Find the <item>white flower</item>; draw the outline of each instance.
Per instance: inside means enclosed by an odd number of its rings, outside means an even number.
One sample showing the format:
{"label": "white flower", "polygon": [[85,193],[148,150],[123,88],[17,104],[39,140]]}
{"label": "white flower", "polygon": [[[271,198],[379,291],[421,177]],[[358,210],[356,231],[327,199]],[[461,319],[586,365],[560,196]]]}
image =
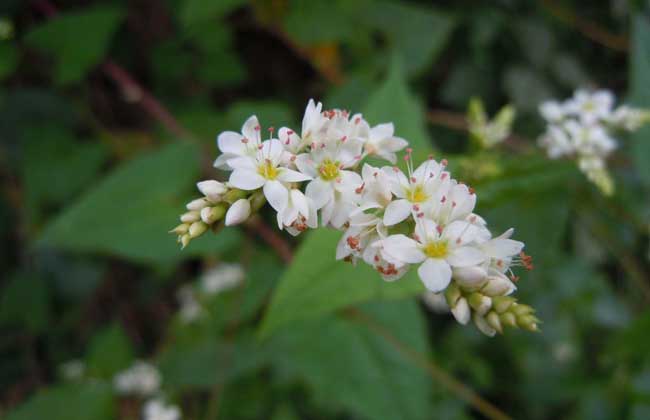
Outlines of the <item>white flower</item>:
{"label": "white flower", "polygon": [[427,213],[433,205],[440,202],[445,190],[445,183],[449,183],[449,173],[444,171],[446,161],[438,164],[434,159],[429,159],[418,167],[415,171],[411,171],[409,165],[409,178],[397,167],[385,167],[384,171],[388,176],[391,190],[398,199],[393,201],[387,206],[384,216],[384,224],[389,227],[405,220],[412,214]]}
{"label": "white flower", "polygon": [[570,120],[565,123],[564,128],[568,134],[575,150],[578,155],[589,155],[606,156],[617,147],[616,141],[609,136],[606,129],[600,125],[587,125],[581,124],[574,120]]}
{"label": "white flower", "polygon": [[251,208],[250,203],[248,199],[239,199],[232,204],[227,211],[225,217],[225,225],[228,226],[236,225],[244,222],[249,217],[251,212]]}
{"label": "white flower", "polygon": [[473,244],[478,228],[464,221],[456,221],[447,226],[443,227],[428,219],[419,219],[416,225],[415,240],[402,234],[392,235],[383,240],[384,254],[404,263],[413,264],[422,263],[418,269],[418,275],[428,289],[433,292],[439,292],[445,289],[451,280],[452,274],[452,267],[466,267],[480,264],[485,261],[486,257],[484,253]]}
{"label": "white flower", "polygon": [[409,143],[402,138],[394,136],[394,127],[393,123],[388,123],[380,124],[370,128],[366,122],[362,120],[359,123],[364,131],[368,133],[364,145],[364,150],[367,155],[375,155],[388,161],[394,165],[397,160],[396,152],[405,148]]}
{"label": "white flower", "polygon": [[201,287],[201,291],[207,295],[215,295],[222,292],[236,287],[242,283],[244,279],[244,272],[242,268],[239,264],[220,264],[218,266],[208,270],[201,277],[200,283]]}
{"label": "white flower", "polygon": [[569,111],[566,106],[566,105],[554,100],[550,100],[542,103],[539,107],[539,111],[542,116],[548,121],[552,123],[560,122],[567,116]]}
{"label": "white flower", "polygon": [[316,228],[318,225],[317,212],[312,200],[307,197],[299,189],[291,189],[289,193],[287,205],[281,211],[277,213],[277,219],[278,225],[281,230],[285,228],[291,235],[296,236],[309,228]]}
{"label": "white flower", "polygon": [[217,143],[219,150],[223,153],[214,161],[214,167],[221,169],[231,169],[227,161],[236,157],[247,156],[255,156],[261,141],[261,127],[256,116],[254,115],[247,120],[242,127],[241,134],[231,131],[227,131],[220,134],[217,139]]}
{"label": "white flower", "polygon": [[147,396],[155,394],[159,390],[161,383],[161,376],[157,369],[152,365],[143,361],[135,361],[133,365],[128,369],[117,374],[114,378],[114,386],[117,391],[122,394],[132,394],[142,396]]}
{"label": "white flower", "polygon": [[245,190],[255,190],[263,187],[264,194],[270,205],[279,213],[287,204],[289,192],[283,183],[298,182],[309,180],[310,177],[288,168],[280,166],[283,150],[282,145],[278,139],[272,139],[263,142],[260,148],[254,157],[247,156],[231,159],[227,162],[234,170],[231,174],[229,182],[233,187]]}
{"label": "white flower", "polygon": [[440,187],[440,190],[443,195],[440,199],[438,204],[434,206],[430,209],[429,217],[439,224],[445,225],[457,220],[464,220],[473,213],[476,202],[476,195],[466,184],[459,184],[456,180],[452,180]]}
{"label": "white flower", "polygon": [[365,211],[371,209],[383,209],[390,204],[392,198],[392,194],[388,175],[382,169],[374,167],[368,164],[364,164],[362,171],[362,184],[354,192],[361,195],[359,211]]}
{"label": "white flower", "polygon": [[443,314],[450,312],[450,308],[443,293],[434,293],[429,291],[425,291],[421,296],[421,298],[425,305],[434,312]]}
{"label": "white flower", "polygon": [[623,129],[629,131],[636,131],[643,125],[650,122],[650,112],[646,110],[633,108],[626,105],[619,106],[609,117],[607,123],[617,128]]}
{"label": "white flower", "polygon": [[283,126],[278,132],[278,136],[286,150],[293,154],[297,154],[304,147],[314,141],[318,141],[322,137],[324,128],[328,120],[322,113],[322,103],[315,104],[314,100],[310,99],[304,113],[302,124],[302,130],[300,135],[289,128]]}
{"label": "white flower", "polygon": [[614,100],[614,96],[610,91],[600,90],[594,92],[590,92],[583,90],[578,90],[571,99],[568,100],[565,105],[567,111],[576,115],[583,124],[592,124],[608,118],[612,111]]}
{"label": "white flower", "polygon": [[180,305],[179,316],[183,323],[190,323],[199,318],[202,312],[202,307],[196,299],[195,293],[191,285],[184,285],[179,288],[176,294],[177,299]]}
{"label": "white flower", "polygon": [[173,405],[168,405],[163,401],[159,399],[153,399],[146,402],[143,409],[143,420],[179,420],[181,417],[181,413],[178,407]]}

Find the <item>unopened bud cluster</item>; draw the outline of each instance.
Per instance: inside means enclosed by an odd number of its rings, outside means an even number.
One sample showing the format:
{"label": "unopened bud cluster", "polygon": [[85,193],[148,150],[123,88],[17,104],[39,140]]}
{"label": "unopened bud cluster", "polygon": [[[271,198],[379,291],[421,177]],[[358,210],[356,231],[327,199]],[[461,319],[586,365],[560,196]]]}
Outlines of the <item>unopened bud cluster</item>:
{"label": "unopened bud cluster", "polygon": [[[217,144],[222,153],[215,162],[215,167],[231,172],[227,183],[206,180],[197,185],[204,196],[189,203],[179,225],[174,230],[183,246],[208,230],[241,223],[268,201],[275,212],[278,228],[295,235],[320,225],[344,232],[336,248],[336,258],[355,264],[361,261],[371,266],[387,281],[396,281],[413,267],[427,289],[435,293],[457,289],[462,292],[452,307],[462,321],[478,311],[470,309],[468,292],[483,294],[490,299],[515,291],[513,267],[533,268],[529,257],[523,254],[524,243],[511,239],[513,228],[494,238],[484,218],[473,212],[478,197],[472,188],[452,177],[445,159],[438,161],[431,156],[416,167],[407,141],[395,136],[392,122],[372,126],[360,115],[339,109],[323,110],[321,104],[310,100],[305,112],[300,133],[284,126],[277,131],[272,127],[268,129],[269,139],[262,141],[262,129],[256,117],[252,116],[245,122],[240,133],[228,131],[218,135]],[[501,141],[508,133],[513,114],[506,109],[496,123],[500,128],[490,143]],[[392,164],[377,168],[363,161],[367,156],[387,161]],[[398,152],[404,149],[406,172],[396,165]],[[479,317],[489,316],[487,311]]]}

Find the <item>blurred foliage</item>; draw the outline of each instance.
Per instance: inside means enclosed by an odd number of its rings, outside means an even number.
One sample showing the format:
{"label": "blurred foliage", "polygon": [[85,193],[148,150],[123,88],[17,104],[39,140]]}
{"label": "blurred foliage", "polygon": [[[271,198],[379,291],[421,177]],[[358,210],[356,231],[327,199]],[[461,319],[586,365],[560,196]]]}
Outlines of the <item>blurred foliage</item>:
{"label": "blurred foliage", "polygon": [[[152,360],[162,372],[164,392],[183,408],[184,418],[271,419],[464,419],[482,416],[441,378],[429,375],[399,344],[430,360],[516,419],[650,418],[649,260],[650,128],[632,135],[613,159],[618,194],[606,200],[567,162],[549,162],[534,145],[543,125],[536,108],[542,99],[565,97],[577,87],[604,86],[637,105],[650,107],[650,13],[647,2],[546,0],[539,2],[405,1],[373,0],[349,1],[179,0],[130,2],[118,0],[13,0],[0,3],[0,232],[2,238],[0,293],[0,417],[10,419],[139,419],[139,401],[116,396],[111,378],[138,358]],[[418,159],[447,157],[456,176],[471,183],[479,195],[478,209],[499,231],[515,226],[537,268],[518,283],[520,298],[539,309],[543,333],[534,335],[517,332],[491,339],[456,324],[450,316],[434,314],[413,300],[424,290],[413,272],[397,283],[385,283],[371,270],[334,261],[337,232],[317,231],[288,243],[295,247],[294,261],[287,267],[252,229],[230,229],[200,238],[182,252],[168,232],[199,179],[226,177],[212,168],[217,132],[239,129],[245,118],[256,113],[261,122],[296,127],[308,98],[324,99],[326,106],[357,110],[374,123],[394,121],[397,135],[409,139]],[[182,323],[175,294],[181,285],[193,285],[210,268],[224,261],[241,263],[247,275],[243,286],[201,300],[205,314],[192,324]],[[516,137],[491,150],[478,150],[459,126],[471,97],[481,98],[488,116],[510,103],[517,108]],[[189,131],[180,135],[139,87],[107,70],[107,63],[116,64],[170,110],[172,121]],[[83,360],[86,380],[68,380],[60,373],[63,362]],[[261,219],[275,225],[271,213]]]}

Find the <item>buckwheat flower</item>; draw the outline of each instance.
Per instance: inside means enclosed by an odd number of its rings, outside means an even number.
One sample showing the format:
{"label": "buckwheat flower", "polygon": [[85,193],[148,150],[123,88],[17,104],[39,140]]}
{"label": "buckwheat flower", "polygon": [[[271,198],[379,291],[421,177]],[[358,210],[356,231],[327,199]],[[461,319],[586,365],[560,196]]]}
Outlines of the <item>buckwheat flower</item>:
{"label": "buckwheat flower", "polygon": [[362,170],[362,182],[360,186],[355,189],[355,193],[360,195],[360,206],[358,211],[365,211],[371,209],[383,209],[391,203],[392,199],[392,194],[388,175],[381,169],[364,163]]}
{"label": "buckwheat flower", "polygon": [[322,113],[322,103],[316,104],[313,99],[310,99],[304,113],[302,124],[302,130],[300,134],[289,128],[283,126],[278,132],[278,136],[285,149],[294,155],[298,153],[306,146],[315,141],[319,141],[322,137],[325,126],[328,120]]}
{"label": "buckwheat flower", "polygon": [[376,240],[368,245],[363,252],[362,257],[365,262],[373,267],[381,276],[383,280],[391,282],[400,279],[407,272],[410,267],[410,265],[396,258],[392,257],[385,252],[383,237],[376,237]]}
{"label": "buckwheat flower", "polygon": [[311,178],[305,174],[280,166],[283,150],[282,144],[276,139],[271,139],[263,142],[255,156],[240,157],[228,160],[228,164],[234,169],[230,176],[229,183],[234,187],[243,190],[255,190],[263,187],[264,195],[271,206],[279,213],[287,204],[289,192],[284,183],[307,181]]}
{"label": "buckwheat flower", "polygon": [[364,154],[368,156],[377,156],[395,165],[397,159],[396,152],[400,151],[406,147],[408,143],[405,139],[394,136],[394,127],[393,123],[387,123],[379,124],[371,128],[368,123],[360,117],[353,117],[353,121],[357,121],[358,132],[357,136],[365,139],[364,144]]}
{"label": "buckwheat flower", "polygon": [[184,285],[179,288],[176,294],[177,299],[180,305],[179,312],[179,318],[184,323],[191,323],[200,317],[202,313],[202,308],[196,298],[196,295],[191,285]]}
{"label": "buckwheat flower", "polygon": [[584,90],[577,90],[573,97],[568,100],[565,105],[568,112],[576,115],[583,124],[592,124],[600,120],[607,119],[611,113],[614,101],[614,96],[610,91],[602,90],[591,92]]}
{"label": "buckwheat flower", "polygon": [[[318,222],[310,215],[315,214],[315,210],[311,200],[306,197],[303,192],[297,189],[291,189],[289,192],[287,203],[284,208],[277,213],[277,221],[279,229],[281,230],[286,226],[291,226],[298,220],[308,222],[313,225],[313,224]],[[316,227],[314,226],[306,225],[309,227]]]}
{"label": "buckwheat flower", "polygon": [[429,291],[440,292],[448,286],[452,277],[452,267],[465,267],[477,265],[485,261],[486,256],[474,243],[477,228],[464,221],[456,221],[444,227],[428,219],[418,218],[415,231],[414,240],[402,234],[392,235],[383,240],[384,254],[408,264],[421,264],[418,270],[418,275]]}
{"label": "buckwheat flower", "polygon": [[[444,184],[449,182],[449,173],[444,171],[446,164],[446,160],[439,163],[430,158],[413,171],[410,163],[408,167],[408,177],[397,167],[390,168],[386,167],[384,170],[388,176],[391,190],[397,198],[387,206],[384,216],[384,225],[389,226],[395,225],[405,220],[412,214],[425,213],[441,200],[445,189]],[[410,159],[409,149],[405,158]]]}
{"label": "buckwheat flower", "polygon": [[147,396],[155,394],[159,390],[161,383],[161,376],[157,369],[152,365],[143,361],[135,361],[133,365],[128,369],[117,374],[114,378],[114,386],[117,391],[122,394],[130,394],[142,396]]}
{"label": "buckwheat flower", "polygon": [[450,308],[443,293],[434,293],[429,291],[425,291],[421,296],[422,301],[425,305],[428,308],[434,312],[442,314],[448,313],[450,312]]}
{"label": "buckwheat flower", "polygon": [[181,418],[181,414],[180,409],[176,406],[167,404],[160,399],[153,399],[146,402],[143,409],[143,420],[178,420]]}
{"label": "buckwheat flower", "polygon": [[256,116],[254,115],[246,120],[241,130],[241,134],[231,131],[227,131],[220,134],[217,139],[217,145],[222,154],[214,161],[214,167],[227,170],[232,169],[228,163],[228,160],[238,157],[247,156],[255,156],[261,143],[261,127]]}
{"label": "buckwheat flower", "polygon": [[570,112],[565,104],[554,100],[549,100],[541,103],[539,107],[539,111],[543,118],[552,123],[556,123],[560,122],[568,116]]}
{"label": "buckwheat flower", "polygon": [[449,183],[444,184],[446,191],[441,188],[442,196],[437,205],[431,207],[428,217],[440,224],[444,225],[459,220],[464,220],[473,212],[476,202],[476,193],[465,184],[460,184],[455,180],[452,179]]}
{"label": "buckwheat flower", "polygon": [[539,138],[539,145],[546,149],[548,155],[552,160],[563,156],[569,156],[575,152],[575,148],[570,139],[566,131],[557,125],[549,125],[544,135]]}
{"label": "buckwheat flower", "polygon": [[201,291],[207,295],[215,295],[228,290],[235,288],[243,283],[245,274],[240,264],[226,264],[224,263],[208,270],[202,275],[200,281]]}
{"label": "buckwheat flower", "polygon": [[563,127],[566,131],[577,155],[592,155],[605,157],[617,147],[617,142],[610,136],[605,128],[601,124],[589,125],[581,124],[574,120],[570,120],[565,123]]}

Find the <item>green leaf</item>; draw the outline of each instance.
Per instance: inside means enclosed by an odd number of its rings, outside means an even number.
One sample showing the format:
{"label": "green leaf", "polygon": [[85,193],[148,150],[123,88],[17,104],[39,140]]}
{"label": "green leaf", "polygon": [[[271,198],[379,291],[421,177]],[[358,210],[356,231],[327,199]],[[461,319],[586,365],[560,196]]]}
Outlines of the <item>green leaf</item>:
{"label": "green leaf", "polygon": [[[650,22],[643,15],[639,15],[634,18],[633,23],[632,50],[630,64],[630,100],[634,105],[648,109],[650,109]],[[650,156],[650,126],[646,125],[630,136],[632,158],[636,165],[636,169],[644,182],[646,186],[650,186],[650,165],[648,165],[648,156]]]}
{"label": "green leaf", "polygon": [[85,383],[83,384],[73,384],[56,386],[44,389],[28,400],[6,416],[4,420],[30,420],[37,419],[60,420],[110,420],[116,418],[112,390],[109,385],[100,383]]}
{"label": "green leaf", "polygon": [[181,11],[180,20],[185,27],[190,27],[195,24],[221,17],[236,8],[246,3],[246,0],[185,0]]}
{"label": "green leaf", "polygon": [[409,75],[415,75],[430,67],[447,43],[452,31],[456,25],[456,19],[450,15],[429,7],[405,3],[384,1],[367,8],[366,19],[377,29],[385,32],[393,52],[400,56],[405,66],[405,72]]}
{"label": "green leaf", "polygon": [[[222,128],[225,130],[239,131],[246,119],[252,115],[257,116],[264,131],[271,126],[274,126],[276,130],[283,126],[288,126],[290,127],[295,125],[295,117],[291,108],[284,103],[271,101],[261,101],[245,100],[234,103],[226,112],[226,119],[227,127]],[[264,135],[268,135],[265,131]]]}
{"label": "green leaf", "polygon": [[54,74],[55,81],[60,84],[66,84],[80,81],[89,70],[101,60],[109,46],[110,39],[124,16],[123,11],[115,7],[97,6],[79,11],[63,13],[30,31],[25,37],[26,42],[53,55],[56,63]]}
{"label": "green leaf", "polygon": [[44,280],[30,273],[18,273],[11,276],[8,284],[4,286],[0,300],[0,325],[18,325],[25,328],[33,333],[39,333],[44,331],[48,324],[50,313],[49,291]]}
{"label": "green leaf", "polygon": [[167,232],[177,224],[179,215],[184,211],[186,202],[191,198],[186,192],[199,178],[198,148],[194,145],[177,143],[168,145],[159,150],[126,163],[104,179],[91,191],[53,220],[44,230],[39,244],[57,247],[76,252],[112,254],[144,262],[158,262],[169,263],[191,256],[218,253],[235,246],[240,240],[240,232],[235,229],[226,229],[215,235],[208,233],[199,238],[182,252],[174,237]]}
{"label": "green leaf", "polygon": [[386,282],[368,265],[361,263],[355,267],[348,263],[335,260],[335,250],[342,233],[334,230],[320,229],[309,234],[296,253],[293,262],[282,278],[273,295],[261,328],[261,334],[268,335],[279,327],[288,323],[321,317],[340,309],[374,299],[394,299],[421,293],[424,289],[414,270],[396,282]]}
{"label": "green leaf", "polygon": [[424,117],[424,109],[422,105],[409,90],[405,76],[403,72],[400,58],[394,57],[387,78],[369,99],[364,109],[364,117],[374,125],[379,123],[393,121],[395,128],[395,135],[406,139],[414,151],[414,159],[418,162],[424,160],[432,151],[432,146],[426,128]]}
{"label": "green leaf", "polygon": [[431,418],[431,380],[421,369],[417,367],[382,334],[386,333],[418,353],[426,355],[427,351],[425,323],[417,304],[413,301],[368,304],[362,309],[360,318],[341,319],[329,318],[288,329],[277,336],[276,351],[276,367],[285,371],[289,376],[308,383],[315,393],[316,399],[331,407],[334,403],[355,414],[367,419],[398,419],[411,420]]}
{"label": "green leaf", "polygon": [[293,1],[285,19],[285,29],[291,38],[304,45],[343,41],[351,38],[359,26],[358,14],[362,13],[363,5],[368,2],[351,2],[343,0],[299,0]]}
{"label": "green leaf", "polygon": [[107,379],[111,379],[116,373],[129,367],[133,359],[133,352],[130,341],[120,326],[115,324],[98,332],[93,338],[90,344],[86,359],[86,363],[89,375],[93,377],[99,377]]}

